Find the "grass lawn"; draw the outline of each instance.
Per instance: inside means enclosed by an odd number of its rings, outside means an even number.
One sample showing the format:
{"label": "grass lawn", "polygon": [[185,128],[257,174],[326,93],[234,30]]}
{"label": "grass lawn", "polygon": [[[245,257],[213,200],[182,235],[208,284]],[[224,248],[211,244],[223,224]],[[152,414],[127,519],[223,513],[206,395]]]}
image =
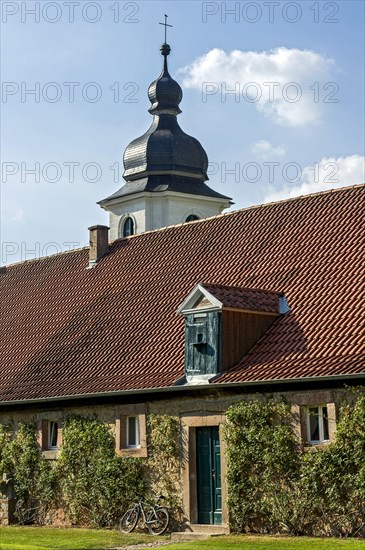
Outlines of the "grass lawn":
{"label": "grass lawn", "polygon": [[11,527],[0,528],[0,550],[101,550],[115,548],[122,545],[156,542],[156,537],[143,533],[135,533],[128,535],[121,535],[117,530],[102,530],[80,529],[76,528],[72,529],[29,527]]}
{"label": "grass lawn", "polygon": [[213,537],[209,539],[198,541],[194,543],[189,542],[174,544],[164,547],[168,550],[192,550],[190,549],[199,550],[238,550],[242,548],[242,550],[365,550],[365,541],[353,539],[324,539],[301,537],[249,536],[244,535],[242,536],[235,536]]}
{"label": "grass lawn", "polygon": [[[137,533],[129,535],[120,535],[117,531],[81,529],[65,529],[30,527],[8,527],[0,529],[0,550],[100,550],[111,549],[130,544],[137,544],[155,542],[166,539],[166,537],[155,537],[142,533]],[[365,550],[365,541],[350,539],[317,539],[302,537],[295,538],[289,537],[247,536],[223,536],[192,542],[175,543],[162,548],[168,550],[225,550],[237,550],[241,548],[245,550]]]}

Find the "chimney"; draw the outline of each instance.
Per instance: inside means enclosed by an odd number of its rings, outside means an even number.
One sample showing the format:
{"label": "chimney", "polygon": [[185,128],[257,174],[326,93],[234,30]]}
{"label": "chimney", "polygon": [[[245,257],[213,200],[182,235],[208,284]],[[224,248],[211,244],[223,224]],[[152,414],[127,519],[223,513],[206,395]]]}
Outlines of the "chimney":
{"label": "chimney", "polygon": [[88,228],[89,230],[89,246],[90,244],[89,253],[89,268],[94,266],[100,259],[104,255],[109,251],[108,237],[109,227],[100,225],[96,225]]}

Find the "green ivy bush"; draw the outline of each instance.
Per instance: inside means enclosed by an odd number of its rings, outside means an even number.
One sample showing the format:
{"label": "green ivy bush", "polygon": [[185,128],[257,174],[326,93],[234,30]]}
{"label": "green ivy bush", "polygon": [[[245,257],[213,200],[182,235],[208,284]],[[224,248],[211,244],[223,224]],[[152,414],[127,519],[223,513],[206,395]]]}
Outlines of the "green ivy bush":
{"label": "green ivy bush", "polygon": [[359,395],[354,403],[344,403],[341,408],[336,440],[322,449],[312,448],[308,450],[299,446],[292,428],[292,417],[289,406],[282,401],[253,401],[236,404],[228,410],[225,434],[227,446],[229,507],[231,527],[236,531],[273,532],[285,532],[296,535],[365,536],[365,396]]}
{"label": "green ivy bush", "polygon": [[64,508],[74,524],[83,524],[98,527],[113,526],[124,510],[137,493],[143,491],[142,471],[141,464],[138,459],[118,457],[115,452],[115,440],[109,428],[95,419],[79,417],[68,417],[65,422],[63,428],[63,442],[57,466],[60,491]]}
{"label": "green ivy bush", "polygon": [[149,457],[146,462],[145,473],[146,477],[149,481],[150,496],[162,494],[166,497],[163,504],[169,507],[173,516],[179,518],[181,514],[182,500],[181,500],[180,473],[180,467],[182,452],[179,418],[174,416],[153,414],[148,415],[148,422],[147,426],[148,430],[149,452]]}
{"label": "green ivy bush", "polygon": [[17,502],[16,515],[19,523],[39,522],[44,523],[47,519],[47,515],[58,508],[63,508],[72,524],[101,527],[114,525],[122,512],[138,492],[143,492],[142,466],[138,459],[118,457],[115,452],[115,440],[109,428],[94,418],[69,417],[65,421],[63,429],[63,442],[58,461],[50,461],[45,459],[36,440],[35,426],[30,423],[20,423],[17,432],[11,432],[6,426],[0,426],[0,474],[7,473],[13,479],[15,495]]}
{"label": "green ivy bush", "polygon": [[55,496],[56,475],[50,463],[43,458],[39,446],[37,445],[35,427],[32,423],[19,423],[17,432],[11,432],[9,427],[0,425],[0,476],[6,474],[13,480],[16,503],[16,509],[15,514],[19,523],[23,524],[36,521],[41,522]]}
{"label": "green ivy bush", "polygon": [[365,396],[359,396],[353,404],[344,403],[341,408],[340,420],[337,427],[336,440],[318,453],[315,449],[302,454],[301,473],[299,488],[307,503],[309,509],[307,530],[316,533],[337,536],[360,535],[365,536]]}
{"label": "green ivy bush", "polygon": [[10,448],[11,443],[12,439],[12,434],[11,427],[4,424],[0,424],[0,477],[2,478],[3,475],[12,472],[13,466],[13,462],[11,457]]}
{"label": "green ivy bush", "polygon": [[293,487],[298,476],[298,456],[295,437],[291,426],[292,418],[290,409],[285,403],[272,401],[265,403],[257,400],[250,402],[242,402],[229,408],[224,432],[227,445],[228,474],[227,479],[229,489],[228,504],[233,528],[237,531],[269,531],[276,530],[281,520],[281,510],[285,510],[291,498]]}

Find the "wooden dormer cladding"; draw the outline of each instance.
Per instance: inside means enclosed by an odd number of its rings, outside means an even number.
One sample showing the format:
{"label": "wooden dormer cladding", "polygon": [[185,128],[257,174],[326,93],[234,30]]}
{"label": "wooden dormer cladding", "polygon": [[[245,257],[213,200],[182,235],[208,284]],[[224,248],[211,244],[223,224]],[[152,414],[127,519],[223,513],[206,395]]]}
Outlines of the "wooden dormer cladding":
{"label": "wooden dormer cladding", "polygon": [[221,285],[199,284],[192,291],[177,311],[185,316],[185,374],[188,379],[202,378],[206,380],[235,366],[266,332],[281,315],[290,310],[284,294],[264,290],[230,287]]}
{"label": "wooden dormer cladding", "polygon": [[220,327],[221,317],[220,312],[216,311],[205,312],[197,308],[197,313],[192,313],[187,315],[185,321],[185,374],[188,376],[203,376],[210,377],[220,372],[220,337],[221,331]]}
{"label": "wooden dormer cladding", "polygon": [[268,330],[280,315],[251,313],[244,311],[222,310],[221,333],[222,331],[222,350],[221,373],[236,365],[243,357]]}

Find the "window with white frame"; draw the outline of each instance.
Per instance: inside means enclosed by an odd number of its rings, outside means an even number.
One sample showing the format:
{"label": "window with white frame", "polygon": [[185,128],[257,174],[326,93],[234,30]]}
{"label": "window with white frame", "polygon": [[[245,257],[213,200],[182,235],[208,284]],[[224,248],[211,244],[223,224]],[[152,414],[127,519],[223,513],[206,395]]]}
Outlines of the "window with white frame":
{"label": "window with white frame", "polygon": [[327,406],[308,406],[307,423],[307,432],[308,442],[312,444],[320,444],[329,441],[329,434],[328,413]]}
{"label": "window with white frame", "polygon": [[118,454],[122,456],[147,457],[148,453],[146,437],[146,403],[128,404],[118,405],[116,409],[116,450]]}
{"label": "window with white frame", "polygon": [[58,423],[57,421],[49,421],[48,424],[48,449],[53,450],[59,449],[58,448],[58,432],[59,428]]}
{"label": "window with white frame", "polygon": [[139,417],[136,415],[131,416],[127,416],[126,421],[126,446],[130,448],[136,448],[140,447],[139,421]]}

